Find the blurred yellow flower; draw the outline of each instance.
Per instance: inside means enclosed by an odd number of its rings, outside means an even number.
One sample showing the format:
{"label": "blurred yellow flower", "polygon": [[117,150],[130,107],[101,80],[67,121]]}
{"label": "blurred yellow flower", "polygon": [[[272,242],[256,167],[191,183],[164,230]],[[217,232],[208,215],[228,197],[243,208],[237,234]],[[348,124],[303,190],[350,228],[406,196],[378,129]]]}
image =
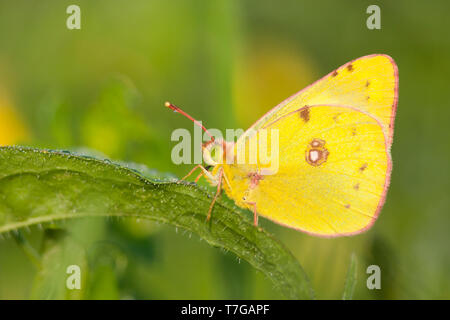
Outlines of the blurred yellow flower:
{"label": "blurred yellow flower", "polygon": [[24,124],[20,118],[18,114],[14,108],[4,89],[0,88],[0,145],[12,145],[24,141],[28,136],[28,134]]}
{"label": "blurred yellow flower", "polygon": [[310,61],[302,55],[297,47],[291,44],[267,39],[259,39],[256,44],[244,49],[237,59],[234,69],[233,94],[233,103],[235,115],[238,121],[239,125],[246,129],[266,112],[290,96],[313,82],[316,75],[315,70]]}

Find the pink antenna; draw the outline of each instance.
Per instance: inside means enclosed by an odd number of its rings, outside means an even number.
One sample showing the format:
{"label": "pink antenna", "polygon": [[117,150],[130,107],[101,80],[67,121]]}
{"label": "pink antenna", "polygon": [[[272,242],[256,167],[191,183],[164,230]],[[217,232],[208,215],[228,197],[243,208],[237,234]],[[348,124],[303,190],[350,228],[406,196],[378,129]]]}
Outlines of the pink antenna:
{"label": "pink antenna", "polygon": [[211,139],[213,142],[214,140],[214,138],[205,127],[192,117],[188,114],[182,110],[178,107],[174,105],[169,102],[165,102],[165,106],[172,110],[181,114],[189,119],[194,122],[194,124],[202,128],[205,132]]}

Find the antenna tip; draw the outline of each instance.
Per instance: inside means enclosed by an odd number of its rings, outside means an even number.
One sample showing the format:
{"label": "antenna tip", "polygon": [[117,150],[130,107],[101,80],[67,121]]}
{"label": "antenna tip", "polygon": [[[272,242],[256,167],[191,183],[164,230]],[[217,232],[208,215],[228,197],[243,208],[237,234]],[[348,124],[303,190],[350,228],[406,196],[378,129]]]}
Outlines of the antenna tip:
{"label": "antenna tip", "polygon": [[167,101],[166,101],[164,105],[167,107],[170,107],[171,105],[171,103]]}

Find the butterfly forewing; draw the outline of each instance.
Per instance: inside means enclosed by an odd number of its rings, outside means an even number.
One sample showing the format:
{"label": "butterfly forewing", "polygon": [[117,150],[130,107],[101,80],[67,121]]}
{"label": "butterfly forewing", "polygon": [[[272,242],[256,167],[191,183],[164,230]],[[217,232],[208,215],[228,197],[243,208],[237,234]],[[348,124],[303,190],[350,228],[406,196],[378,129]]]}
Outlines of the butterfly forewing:
{"label": "butterfly forewing", "polygon": [[388,144],[392,144],[393,128],[398,96],[398,69],[392,58],[386,55],[374,54],[356,59],[342,66],[303,90],[292,96],[270,111],[251,127],[256,130],[273,121],[280,118],[289,113],[305,106],[318,105],[326,105],[349,106],[371,114],[380,122],[387,137]]}

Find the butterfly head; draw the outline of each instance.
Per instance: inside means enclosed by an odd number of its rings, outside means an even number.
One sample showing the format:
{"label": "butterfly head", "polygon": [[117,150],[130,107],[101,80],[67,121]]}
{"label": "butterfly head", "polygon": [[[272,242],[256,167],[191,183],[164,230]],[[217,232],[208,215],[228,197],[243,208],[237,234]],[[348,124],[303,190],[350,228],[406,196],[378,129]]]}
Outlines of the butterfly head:
{"label": "butterfly head", "polygon": [[229,151],[233,144],[225,141],[221,138],[217,138],[211,140],[207,142],[202,145],[203,158],[205,162],[208,166],[214,166],[228,162],[227,159],[227,155],[230,155],[230,152],[226,152]]}
{"label": "butterfly head", "polygon": [[227,159],[227,153],[228,157],[232,157],[232,153],[227,151],[231,151],[232,146],[233,148],[234,143],[227,142],[220,138],[216,138],[212,136],[210,132],[199,122],[178,107],[169,102],[165,102],[165,106],[175,112],[177,112],[194,122],[194,124],[199,126],[210,138],[210,140],[202,145],[203,158],[205,162],[208,166],[214,166],[225,163],[225,162],[230,163]]}

